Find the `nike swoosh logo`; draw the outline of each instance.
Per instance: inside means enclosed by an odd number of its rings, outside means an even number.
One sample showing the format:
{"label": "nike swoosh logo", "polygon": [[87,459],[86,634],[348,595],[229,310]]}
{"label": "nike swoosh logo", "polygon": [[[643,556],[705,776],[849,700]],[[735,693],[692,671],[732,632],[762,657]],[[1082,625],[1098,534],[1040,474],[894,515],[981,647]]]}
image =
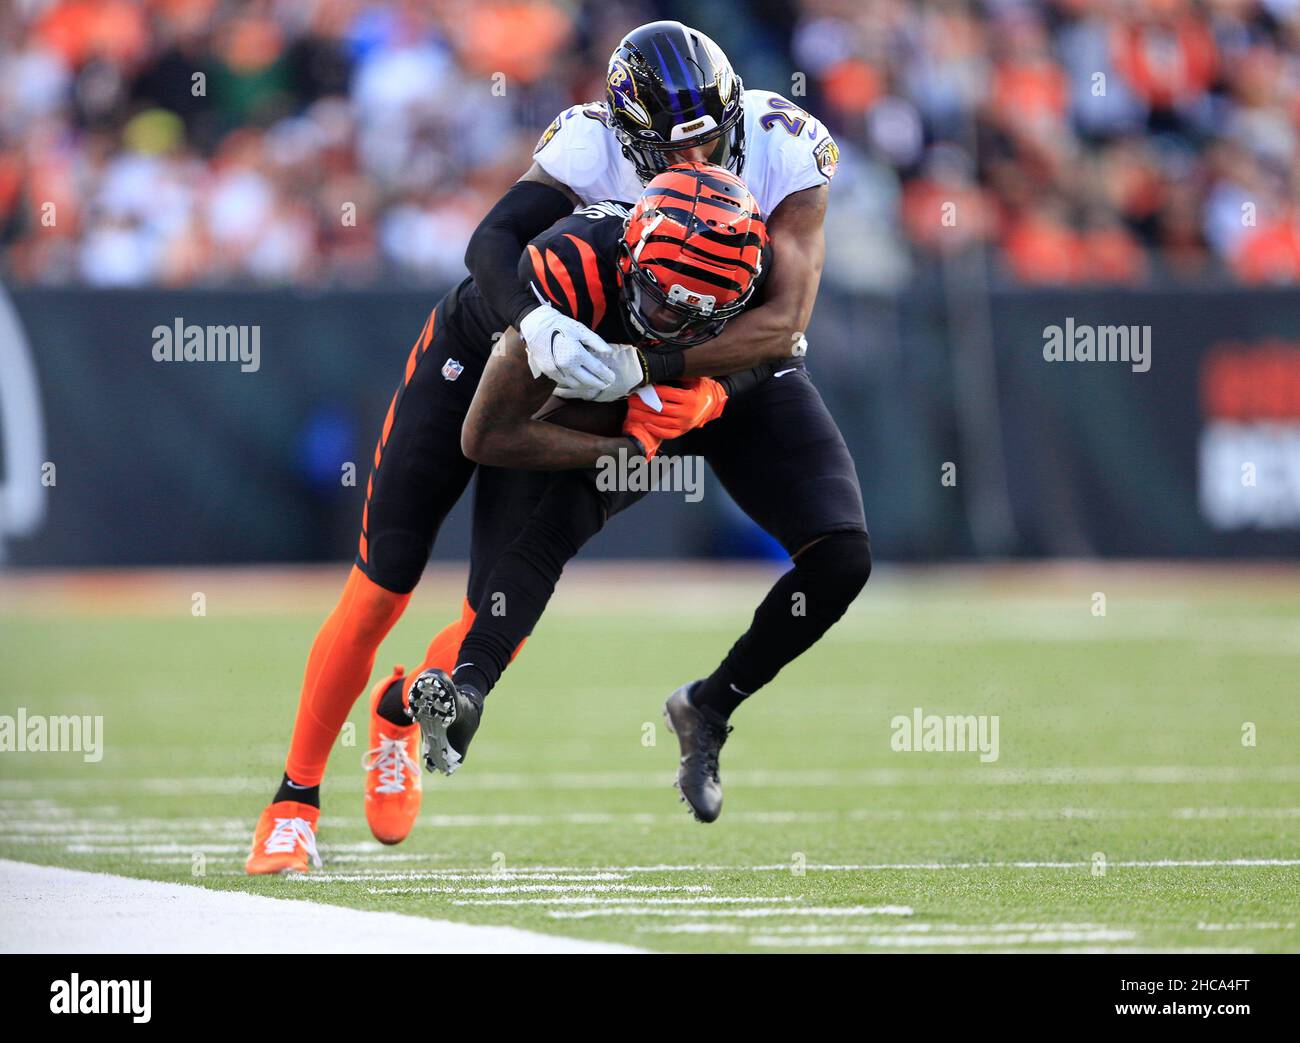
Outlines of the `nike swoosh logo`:
{"label": "nike swoosh logo", "polygon": [[772,373],[774,378],[779,378],[783,376],[796,371],[799,367],[794,367]]}
{"label": "nike swoosh logo", "polygon": [[552,334],[550,345],[552,352],[554,349],[554,341],[560,334],[560,330],[554,330]]}

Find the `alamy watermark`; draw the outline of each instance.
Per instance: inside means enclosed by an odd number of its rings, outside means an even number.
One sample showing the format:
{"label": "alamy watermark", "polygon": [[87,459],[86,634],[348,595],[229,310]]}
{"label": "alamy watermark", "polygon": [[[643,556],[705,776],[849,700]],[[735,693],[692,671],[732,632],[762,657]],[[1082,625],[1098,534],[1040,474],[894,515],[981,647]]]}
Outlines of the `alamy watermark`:
{"label": "alamy watermark", "polygon": [[999,757],[1000,716],[996,715],[948,715],[926,714],[922,707],[915,707],[910,715],[896,715],[890,722],[891,731],[890,748],[896,752],[978,752],[981,763],[995,763]]}
{"label": "alamy watermark", "polygon": [[156,325],[151,332],[153,339],[152,358],[159,362],[239,362],[241,372],[257,372],[260,367],[260,325],[208,325],[186,324],[182,317],[176,317],[171,325]]}
{"label": "alamy watermark", "polygon": [[103,758],[103,717],[87,715],[29,715],[26,708],[19,706],[16,715],[0,715],[0,753],[81,753],[86,763],[97,763]]}
{"label": "alamy watermark", "polygon": [[682,492],[686,502],[699,502],[703,497],[703,458],[698,456],[655,456],[649,459],[621,448],[616,456],[603,456],[598,460],[596,484],[601,492]]}
{"label": "alamy watermark", "polygon": [[1148,325],[1105,325],[1077,324],[1073,317],[1067,317],[1064,326],[1050,325],[1043,328],[1043,359],[1050,362],[1115,362],[1130,363],[1133,372],[1147,373],[1151,365],[1151,341],[1152,327]]}
{"label": "alamy watermark", "polygon": [[68,979],[57,979],[51,983],[49,1010],[55,1014],[100,1014],[131,1015],[133,1023],[148,1023],[151,1019],[151,980],[116,980],[82,979],[78,973],[72,973]]}

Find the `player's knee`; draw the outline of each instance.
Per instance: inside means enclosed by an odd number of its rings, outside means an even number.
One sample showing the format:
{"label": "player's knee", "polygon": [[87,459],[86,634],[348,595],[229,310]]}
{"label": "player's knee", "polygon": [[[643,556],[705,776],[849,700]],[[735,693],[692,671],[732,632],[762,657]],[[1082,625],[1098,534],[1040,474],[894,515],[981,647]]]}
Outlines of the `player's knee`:
{"label": "player's knee", "polygon": [[513,549],[524,562],[536,570],[553,575],[557,579],[567,562],[577,553],[578,545],[564,528],[545,525],[534,525],[518,538]]}
{"label": "player's knee", "polygon": [[872,559],[869,535],[865,532],[840,533],[836,538],[840,554],[840,563],[848,584],[854,588],[854,596],[863,589],[870,577],[872,570]]}
{"label": "player's knee", "polygon": [[843,608],[853,601],[868,581],[872,568],[872,561],[869,535],[864,531],[831,533],[815,542],[799,555],[797,562],[799,569],[815,576],[827,596]]}
{"label": "player's knee", "polygon": [[356,640],[366,643],[381,641],[399,617],[410,595],[396,593],[384,588],[357,569],[349,583],[350,589],[340,607],[344,611],[350,635]]}
{"label": "player's knee", "polygon": [[516,547],[526,548],[529,554],[545,559],[555,567],[562,568],[601,527],[598,517],[588,517],[589,512],[582,510],[580,504],[575,504],[572,511],[562,515],[537,513],[529,521],[524,531],[517,540]]}
{"label": "player's knee", "polygon": [[427,563],[431,547],[430,539],[424,534],[393,528],[372,536],[369,545],[369,559],[365,575],[376,591],[367,595],[377,604],[382,603],[384,595],[395,596],[409,595],[417,584]]}

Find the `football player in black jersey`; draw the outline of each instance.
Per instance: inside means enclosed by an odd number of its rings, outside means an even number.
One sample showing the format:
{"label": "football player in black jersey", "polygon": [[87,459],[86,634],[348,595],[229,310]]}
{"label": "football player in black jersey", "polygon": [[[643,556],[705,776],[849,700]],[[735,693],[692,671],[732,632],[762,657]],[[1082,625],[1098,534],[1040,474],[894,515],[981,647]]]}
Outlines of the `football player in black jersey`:
{"label": "football player in black jersey", "polygon": [[[318,860],[315,843],[321,777],[336,736],[370,675],[377,647],[403,611],[424,569],[439,527],[477,469],[476,461],[462,451],[462,424],[471,406],[517,428],[518,465],[549,471],[593,467],[603,458],[630,450],[652,456],[661,442],[717,417],[728,395],[721,383],[705,379],[660,387],[657,405],[632,399],[617,431],[598,436],[531,419],[556,385],[531,374],[514,330],[499,336],[493,311],[470,278],[437,303],[413,347],[382,426],[367,487],[357,557],[340,601],[311,647],[282,787],[259,819],[246,869],[252,874],[303,871]],[[531,244],[526,263],[542,293],[604,334],[637,350],[707,341],[749,302],[761,270],[767,232],[744,183],[724,170],[700,166],[661,174],[632,210],[612,202],[580,209]],[[367,818],[377,838],[392,844],[407,836],[420,804],[419,744],[423,725],[427,762],[449,774],[460,763],[483,707],[471,687],[447,704],[429,684],[410,697],[400,667],[372,690],[366,797]],[[489,568],[516,533],[494,524],[496,480],[485,469],[475,489],[475,547],[470,589],[477,602]],[[672,194],[684,191],[701,214],[715,211],[729,223],[726,232],[700,226],[678,236],[645,236],[646,216]],[[433,642],[425,658],[427,678],[445,677],[456,648]],[[689,284],[699,292],[667,299],[657,289],[666,284]],[[490,359],[495,362],[492,386],[478,386]],[[416,724],[407,712],[407,699],[422,712]],[[518,506],[517,486],[511,486],[511,503]]]}

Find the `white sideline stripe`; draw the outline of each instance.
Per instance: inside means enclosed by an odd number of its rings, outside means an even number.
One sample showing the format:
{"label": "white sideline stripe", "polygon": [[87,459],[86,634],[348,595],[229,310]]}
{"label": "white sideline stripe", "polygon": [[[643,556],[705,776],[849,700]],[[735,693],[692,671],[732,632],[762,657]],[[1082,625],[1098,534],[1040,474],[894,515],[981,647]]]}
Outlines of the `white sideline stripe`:
{"label": "white sideline stripe", "polygon": [[1197,924],[1197,929],[1203,931],[1229,931],[1252,930],[1292,930],[1296,929],[1296,923],[1265,922],[1227,923],[1202,923]]}
{"label": "white sideline stripe", "polygon": [[520,884],[511,886],[493,886],[473,888],[457,887],[410,887],[368,888],[367,893],[375,895],[414,894],[450,894],[462,897],[532,893],[593,894],[619,893],[624,894],[687,893],[701,893],[713,890],[707,885],[658,885],[612,884],[573,885],[561,884]]}
{"label": "white sideline stripe", "polygon": [[941,948],[1003,945],[1010,946],[1035,945],[1054,945],[1068,943],[1134,941],[1137,932],[1122,930],[1099,930],[1095,931],[1046,931],[1019,933],[932,935],[907,936],[886,934],[856,935],[846,933],[804,937],[765,934],[750,936],[748,944],[765,947],[859,945],[900,948],[936,947]]}
{"label": "white sideline stripe", "polygon": [[615,881],[627,879],[627,872],[607,869],[585,871],[579,867],[568,869],[541,868],[537,870],[522,869],[497,872],[471,868],[394,872],[382,870],[370,871],[363,870],[343,873],[313,872],[290,878],[294,884],[408,882],[424,880],[437,881],[449,880],[495,882],[547,880],[598,881],[606,880]]}
{"label": "white sideline stripe", "polygon": [[[426,854],[341,854],[330,849],[328,845],[321,845],[320,849],[323,855],[327,854],[330,863],[365,863],[426,862],[432,857]],[[158,865],[185,865],[192,863],[192,857],[182,856],[138,856],[138,860],[143,863]],[[239,854],[218,854],[207,857],[210,863],[234,863],[242,865],[247,855],[247,845],[243,845]],[[242,875],[236,873],[226,872],[213,875]],[[121,853],[135,854],[129,850]]]}
{"label": "white sideline stripe", "polygon": [[[1088,923],[1011,923],[973,924],[890,922],[876,922],[868,924],[827,924],[817,923],[764,926],[764,934],[772,935],[810,936],[814,935],[855,933],[877,935],[921,935],[929,933],[960,934],[1014,933],[1054,931],[1086,932],[1128,930],[1115,925]],[[742,925],[720,922],[638,927],[638,933],[656,934],[667,933],[741,933],[750,929]]]}
{"label": "white sideline stripe", "polygon": [[[870,944],[863,935],[881,939],[882,947],[901,944],[890,939],[909,936],[908,947],[923,948],[933,943],[937,948],[971,946],[989,947],[995,952],[1024,953],[1027,946],[1067,945],[1051,951],[1066,953],[1186,953],[1229,954],[1254,952],[1249,948],[1172,947],[1157,949],[1117,945],[1083,945],[1070,941],[1050,943],[1041,936],[1056,933],[1070,937],[1081,933],[1116,932],[1132,936],[1133,932],[1123,927],[1083,923],[976,924],[972,925],[892,923],[854,924],[831,923],[765,925],[761,934],[749,935],[748,943],[757,947],[814,946],[827,947]],[[675,924],[637,926],[636,933],[643,935],[682,934],[723,934],[733,936],[751,933],[751,925],[723,922],[687,922]],[[1037,939],[1021,942],[1006,935],[1018,931],[1041,935]],[[936,943],[924,933],[940,930],[951,937]],[[983,932],[988,937],[972,937],[977,932]]]}
{"label": "white sideline stripe", "polygon": [[[989,767],[935,771],[936,760],[921,758],[916,769],[730,769],[727,780],[732,787],[926,786],[985,785],[1187,784],[1191,783],[1300,782],[1300,764],[1253,767],[1167,765],[1149,766],[1096,766],[1021,768]],[[511,790],[663,787],[671,782],[671,772],[614,771],[581,773],[531,773],[485,772],[457,776],[455,786],[471,790]],[[158,797],[185,797],[193,795],[227,795],[266,791],[266,778],[194,777],[190,778],[107,778],[94,781],[98,793],[143,793]],[[0,797],[45,796],[51,793],[84,793],[86,784],[83,778],[0,780]],[[425,816],[433,822],[438,816]]]}
{"label": "white sideline stripe", "polygon": [[639,926],[635,929],[637,934],[708,934],[712,933],[729,934],[739,934],[747,931],[751,928],[738,924],[718,923],[689,923],[647,926]]}
{"label": "white sideline stripe", "polygon": [[[390,873],[382,875],[311,874],[307,879],[312,882],[374,882],[388,880],[409,882],[422,879],[444,881],[485,882],[532,881],[561,881],[582,882],[627,880],[627,874],[607,872],[594,873],[512,872],[450,872],[428,871],[407,873]],[[473,889],[454,889],[460,892]],[[707,889],[707,885],[698,885],[703,889]],[[430,893],[435,893],[437,889],[430,889]]]}
{"label": "white sideline stripe", "polygon": [[[1300,807],[1189,807],[1169,809],[1067,808],[1022,809],[950,809],[912,812],[898,809],[858,809],[818,812],[738,812],[732,820],[753,824],[783,824],[835,821],[903,821],[907,822],[1116,820],[1172,818],[1177,820],[1300,819]],[[0,829],[0,842],[25,845],[62,845],[69,854],[175,855],[177,865],[196,852],[242,860],[247,848],[248,826],[219,831],[203,826],[192,827],[204,836],[202,842],[183,843],[173,840],[177,833],[191,830],[189,820],[177,819],[167,830],[133,830],[128,822],[41,822],[11,821]],[[530,816],[460,815],[427,825],[470,827],[513,825],[649,823],[678,820],[679,812],[665,813],[608,813],[600,815],[540,815]],[[332,862],[403,862],[427,860],[428,856],[386,852],[374,841],[322,843]],[[165,856],[151,861],[170,864]]]}
{"label": "white sideline stripe", "polygon": [[499,906],[574,905],[615,909],[620,906],[648,907],[653,905],[683,908],[693,905],[737,905],[803,901],[797,896],[761,897],[729,896],[691,896],[678,898],[664,897],[620,897],[616,896],[600,897],[563,896],[559,897],[522,899],[454,899],[450,904],[460,906]]}
{"label": "white sideline stripe", "polygon": [[627,953],[641,951],[627,946],[563,938],[507,927],[470,925],[387,912],[364,911],[306,901],[274,898],[0,860],[0,951],[8,953],[372,953],[378,951],[488,953]]}
{"label": "white sideline stripe", "polygon": [[[1255,953],[1254,949],[1247,947],[1223,947],[1217,948],[1182,946],[1159,947],[1117,946],[1091,946],[1069,947],[1056,950],[1060,954],[1117,954],[1140,955],[1183,954],[1194,955],[1234,955]],[[1025,950],[1006,950],[1012,952]]]}
{"label": "white sideline stripe", "polygon": [[[848,865],[806,865],[806,870],[835,871],[889,871],[894,870],[927,871],[1013,868],[1036,869],[1064,869],[1090,867],[1094,863],[1082,860],[1057,862],[1017,861],[1001,861],[974,863],[904,863]],[[1237,859],[1215,860],[1169,860],[1125,861],[1112,860],[1106,863],[1107,868],[1252,867],[1300,866],[1300,859]],[[789,863],[744,867],[754,871],[791,871]]]}
{"label": "white sideline stripe", "polygon": [[[754,865],[705,863],[610,866],[549,866],[517,867],[499,875],[473,867],[451,867],[403,873],[380,870],[372,872],[361,870],[345,873],[309,873],[293,879],[304,884],[347,882],[409,882],[417,880],[468,879],[500,880],[537,878],[531,874],[547,873],[574,874],[618,874],[620,879],[632,874],[690,872],[792,872],[793,866],[788,863]],[[1021,868],[1030,869],[1067,869],[1091,867],[1094,863],[1082,860],[1071,862],[1017,862],[947,863],[808,864],[802,869],[812,872],[939,871],[952,870]],[[1300,866],[1300,859],[1276,859],[1241,858],[1220,860],[1198,860],[1110,861],[1107,868],[1248,867],[1279,867]]]}
{"label": "white sideline stripe", "polygon": [[868,906],[834,907],[798,906],[718,909],[666,908],[642,904],[635,906],[607,908],[602,907],[572,910],[552,910],[547,914],[553,919],[583,919],[602,916],[654,916],[687,917],[726,916],[745,918],[757,918],[783,916],[831,917],[877,915],[911,916],[914,910],[907,906]]}

